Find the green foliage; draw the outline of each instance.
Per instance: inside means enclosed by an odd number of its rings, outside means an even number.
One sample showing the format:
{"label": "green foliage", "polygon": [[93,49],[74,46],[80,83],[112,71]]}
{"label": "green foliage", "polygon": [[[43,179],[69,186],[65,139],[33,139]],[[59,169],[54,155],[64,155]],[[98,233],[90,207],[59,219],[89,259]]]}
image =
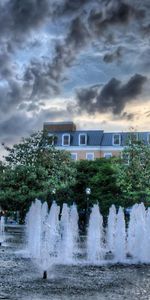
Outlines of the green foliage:
{"label": "green foliage", "polygon": [[[97,159],[93,161],[82,160],[77,163],[77,171],[76,184],[74,188],[74,200],[78,205],[80,209],[86,209],[86,205],[91,205],[95,203],[99,203],[102,213],[105,214],[107,213],[109,208],[113,203],[117,205],[121,202],[119,198],[119,188],[116,184],[116,175],[115,170],[112,163],[112,159]],[[84,190],[88,187],[92,188],[91,189],[91,194],[88,200]]]}
{"label": "green foliage", "polygon": [[17,144],[14,144],[12,148],[9,147],[4,144],[3,145],[5,149],[8,153],[9,154],[5,156],[5,160],[11,167],[14,166],[18,165],[33,166],[41,160],[41,155],[42,157],[45,153],[46,148],[48,148],[51,143],[51,137],[49,137],[47,133],[43,131],[39,131],[32,134],[28,137],[26,138],[22,138],[21,142]]}
{"label": "green foliage", "polygon": [[145,204],[149,205],[150,197],[150,147],[142,141],[139,141],[133,138],[127,145],[123,153],[123,159],[117,162],[116,163],[116,169],[118,174],[117,179],[117,183],[121,190],[121,195],[125,202],[126,206],[133,205],[134,203],[143,201]]}
{"label": "green foliage", "polygon": [[[125,207],[132,205],[136,202],[143,201],[148,205],[150,200],[150,148],[141,141],[138,141],[131,135],[123,153],[123,159],[118,158],[106,159],[97,159],[94,161],[83,160],[76,162],[72,161],[70,155],[67,151],[57,150],[54,146],[50,146],[51,142],[47,134],[40,132],[31,135],[30,137],[22,139],[21,143],[15,145],[11,148],[4,146],[8,153],[4,163],[0,162],[0,204],[4,209],[11,210],[19,210],[23,217],[32,201],[36,198],[50,202],[55,198],[60,205],[64,202],[70,204],[76,202],[80,210],[85,209],[95,203],[99,203],[102,213],[107,214],[109,207],[113,204]],[[87,196],[84,189],[91,187],[91,195]],[[54,189],[56,189],[56,195],[51,194]]]}
{"label": "green foliage", "polygon": [[58,192],[62,190],[67,189],[72,186],[75,182],[76,169],[74,163],[71,159],[70,154],[66,151],[59,151],[52,146],[48,146],[48,137],[41,132],[32,134],[29,138],[23,139],[20,144],[15,145],[11,148],[5,147],[9,153],[5,158],[6,162],[1,176],[0,177],[0,203],[4,209],[11,209],[23,211],[27,210],[30,204],[36,197],[50,202],[52,198],[52,190],[55,188]]}

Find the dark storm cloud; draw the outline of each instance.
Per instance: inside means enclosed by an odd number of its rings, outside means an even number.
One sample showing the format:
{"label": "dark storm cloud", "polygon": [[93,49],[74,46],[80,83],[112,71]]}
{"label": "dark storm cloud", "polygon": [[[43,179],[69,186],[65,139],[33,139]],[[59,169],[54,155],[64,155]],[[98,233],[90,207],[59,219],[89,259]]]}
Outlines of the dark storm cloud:
{"label": "dark storm cloud", "polygon": [[59,93],[59,87],[63,80],[64,79],[63,74],[67,68],[71,67],[76,57],[78,52],[83,48],[88,41],[89,37],[89,33],[86,27],[82,21],[77,17],[72,20],[67,36],[64,41],[63,44],[57,43],[55,47],[55,56],[51,62],[47,59],[42,59],[41,61],[37,60],[32,61],[26,70],[24,76],[25,83],[30,85],[32,90],[31,94],[31,98],[33,97],[37,97],[40,99],[49,96],[55,95]]}
{"label": "dark storm cloud", "polygon": [[28,0],[24,1],[20,0],[14,0],[9,2],[9,4],[8,8],[13,20],[13,29],[15,29],[21,31],[26,31],[42,23],[43,19],[47,16],[50,10],[49,1],[47,0]]}
{"label": "dark storm cloud", "polygon": [[36,115],[35,118],[27,116],[25,113],[14,113],[14,114],[3,121],[0,122],[0,142],[1,144],[6,143],[9,145],[13,144],[18,142],[22,137],[27,135],[36,130],[34,129],[36,128],[40,128],[36,126],[38,125]]}
{"label": "dark storm cloud", "polygon": [[150,34],[150,24],[147,25],[142,27],[141,30],[144,36],[149,36]]}
{"label": "dark storm cloud", "polygon": [[0,77],[1,79],[5,78],[9,78],[13,76],[13,65],[12,63],[10,54],[5,50],[4,50],[0,52]]}
{"label": "dark storm cloud", "polygon": [[[2,51],[0,54],[0,76],[5,83],[0,89],[0,100],[1,111],[5,112],[7,107],[11,109],[20,104],[25,100],[34,100],[38,101],[52,97],[60,93],[60,88],[63,84],[66,76],[67,69],[72,67],[79,53],[90,47],[93,41],[97,41],[97,33],[100,41],[101,35],[108,40],[108,34],[113,25],[120,30],[120,25],[126,26],[131,20],[137,23],[137,16],[144,18],[145,14],[144,3],[149,3],[145,1],[141,4],[139,10],[135,0],[131,4],[121,0],[102,1],[98,0],[62,0],[58,1],[50,0],[11,0],[0,3],[0,39],[2,47]],[[38,29],[49,24],[53,20],[61,25],[65,23],[65,31],[60,43],[56,42],[53,57],[42,57],[32,58],[26,66],[23,66],[24,71],[17,69],[13,60],[15,60],[15,54],[18,49],[22,49],[28,41],[31,31],[37,33]],[[128,97],[126,96],[121,83],[114,79],[110,84],[109,88],[112,92],[112,103],[109,104],[111,96],[109,95],[109,102],[106,98],[106,88],[99,93],[99,89],[95,88],[88,91],[88,97],[94,101],[96,98],[97,103],[102,102],[102,107],[105,111],[105,106],[111,108],[115,114],[119,106],[121,111],[121,104],[115,105],[120,100],[116,97],[120,92],[122,106]],[[107,53],[104,57],[104,62],[111,62],[119,58],[122,53],[119,47],[115,53]],[[95,111],[96,103],[93,103],[93,109],[89,100],[88,105],[88,112]],[[80,101],[83,97],[83,104],[85,103],[84,96],[80,92]],[[107,100],[99,101],[102,96]],[[91,93],[96,94],[92,99]],[[133,82],[129,82],[130,88]],[[133,91],[133,97],[137,95]],[[37,38],[36,43],[39,43]]]}
{"label": "dark storm cloud", "polygon": [[[82,0],[49,1],[47,0],[28,0],[24,1],[18,0],[8,1],[0,7],[0,31],[11,36],[14,44],[20,45],[20,38],[23,44],[24,42],[24,35],[29,32],[44,24],[45,21],[55,16],[56,20],[62,11],[62,17],[66,14],[70,14],[74,15],[74,12],[80,12],[77,16],[69,21],[69,29],[64,40],[61,44],[57,44],[55,50],[55,54],[52,62],[41,62],[41,61],[34,63],[31,61],[25,72],[25,78],[26,84],[28,78],[27,74],[32,74],[33,91],[32,91],[31,96],[36,94],[40,97],[45,89],[44,94],[51,95],[53,89],[55,93],[58,89],[53,81],[56,81],[58,87],[58,80],[60,85],[60,83],[66,68],[70,67],[80,51],[88,44],[89,44],[94,34],[95,30],[105,29],[109,25],[113,25],[119,23],[127,23],[133,14],[134,16],[135,11],[132,6],[121,1],[96,1]],[[105,60],[110,61],[111,57],[106,54]],[[9,49],[13,49],[13,44],[12,46],[9,40]],[[97,9],[94,11],[95,3]],[[31,81],[29,78],[29,83],[31,87]],[[85,7],[89,8],[85,11]],[[48,89],[48,85],[52,86]],[[86,21],[88,17],[88,22]]]}
{"label": "dark storm cloud", "polygon": [[8,119],[3,122],[0,123],[0,131],[1,137],[5,137],[5,135],[14,136],[12,137],[20,135],[22,132],[24,127],[24,131],[28,131],[28,127],[29,121],[30,118],[26,118],[26,116],[22,114],[15,114]]}
{"label": "dark storm cloud", "polygon": [[[28,0],[24,1],[18,0],[8,1],[0,5],[0,31],[1,35],[0,39],[3,46],[3,50],[0,54],[0,75],[7,83],[5,86],[5,92],[3,88],[0,89],[0,95],[2,99],[1,104],[3,111],[5,106],[10,105],[10,110],[13,106],[15,102],[17,103],[21,102],[23,98],[35,98],[39,100],[59,93],[59,87],[63,79],[63,74],[65,69],[71,66],[72,62],[74,61],[78,51],[85,43],[87,32],[86,28],[79,18],[74,18],[70,24],[68,33],[61,44],[56,44],[54,57],[52,61],[48,58],[44,58],[32,59],[28,66],[26,66],[23,78],[21,74],[19,81],[12,63],[13,58],[12,55],[16,49],[22,47],[22,44],[25,44],[29,33],[41,25],[43,26],[45,20],[54,14],[53,8],[54,1],[42,0]],[[77,1],[75,2],[65,0],[61,5],[66,13],[68,13],[81,7],[84,2],[84,4],[88,1]],[[22,94],[18,91],[22,86]],[[14,101],[14,96],[17,99]]]}
{"label": "dark storm cloud", "polygon": [[20,138],[29,134],[30,134],[36,130],[42,129],[43,125],[43,120],[49,120],[53,121],[57,119],[60,121],[60,114],[62,118],[67,120],[68,118],[68,114],[66,110],[62,108],[61,109],[55,108],[51,109],[43,109],[36,113],[35,114],[33,119],[33,117],[28,115],[24,112],[16,112],[5,120],[0,122],[0,141],[1,143],[5,142],[9,144],[16,142],[18,142]]}
{"label": "dark storm cloud", "polygon": [[23,96],[22,92],[23,92],[22,88],[17,81],[10,79],[9,79],[6,85],[6,86],[1,85],[0,88],[0,112],[3,113],[8,113],[18,105],[23,98]]}
{"label": "dark storm cloud", "polygon": [[1,47],[0,56],[0,78],[1,82],[0,89],[0,112],[3,113],[8,113],[11,109],[15,108],[18,103],[23,100],[23,90],[21,81],[17,79],[17,65],[13,61],[10,53],[8,53],[6,48],[5,47]]}
{"label": "dark storm cloud", "polygon": [[26,42],[29,37],[29,33],[33,30],[38,28],[38,26],[42,25],[45,19],[48,17],[50,9],[49,0],[25,0],[27,1],[18,0],[8,1],[2,2],[0,4],[0,41],[1,45],[0,56],[0,77],[1,81],[0,92],[0,104],[1,112],[8,112],[13,109],[26,98],[29,96],[26,88],[25,83],[22,79],[22,75],[17,66],[15,62],[15,52],[17,49],[21,49]]}
{"label": "dark storm cloud", "polygon": [[133,101],[138,96],[142,93],[142,89],[144,84],[147,80],[147,78],[146,77],[139,74],[136,74],[132,77],[131,77],[127,83],[123,83],[115,78],[112,78],[101,90],[98,86],[96,87],[92,87],[85,89],[80,89],[77,93],[77,103],[81,111],[86,111],[91,114],[98,112],[111,112],[115,115],[118,115],[122,113],[124,108],[126,104]]}
{"label": "dark storm cloud", "polygon": [[83,22],[78,16],[77,18],[73,19],[72,24],[71,22],[70,30],[67,37],[65,41],[66,46],[70,44],[71,44],[72,49],[77,50],[83,47],[87,42],[90,37],[89,31],[88,30],[86,26]]}
{"label": "dark storm cloud", "polygon": [[123,55],[123,46],[122,48],[121,46],[117,48],[114,52],[110,53],[106,53],[103,58],[104,62],[108,63],[112,63],[114,61],[120,61]]}
{"label": "dark storm cloud", "polygon": [[[58,64],[60,69],[61,63],[68,67],[71,66],[71,62],[75,59],[78,54],[84,47],[89,46],[94,39],[95,39],[94,35],[96,31],[101,31],[101,29],[107,29],[109,26],[118,24],[119,23],[128,23],[131,17],[135,17],[135,11],[131,5],[126,4],[122,1],[92,1],[92,5],[90,1],[72,1],[66,0],[68,1],[64,1],[64,10],[66,13],[72,11],[73,14],[73,7],[75,6],[77,10],[80,8],[80,12],[81,13],[71,20],[69,25],[70,29],[67,35],[64,39],[64,44],[56,46],[56,55],[54,58],[54,62],[59,61],[56,65]],[[117,52],[116,50],[116,55],[121,55],[121,47],[118,47]],[[88,10],[84,10],[85,6],[89,3]],[[106,39],[108,39],[108,35],[106,33]],[[109,57],[106,57],[107,62]],[[67,9],[68,5],[70,9]],[[81,11],[82,7],[83,11]]]}
{"label": "dark storm cloud", "polygon": [[132,113],[124,112],[119,115],[113,115],[113,120],[122,120],[133,121],[135,117],[136,116]]}
{"label": "dark storm cloud", "polygon": [[49,67],[50,67],[50,75],[53,79],[57,81],[61,79],[61,73],[65,72],[66,67],[71,67],[76,57],[79,52],[88,42],[88,40],[90,36],[87,28],[85,24],[81,21],[79,17],[75,18],[74,18],[70,24],[70,27],[67,35],[62,44],[58,43],[56,44],[55,51],[55,56],[52,63]]}
{"label": "dark storm cloud", "polygon": [[89,15],[88,21],[90,26],[96,34],[99,34],[103,32],[108,28],[108,26],[119,24],[125,24],[129,22],[132,16],[133,18],[134,14],[134,9],[132,5],[124,3],[123,1],[108,1],[106,6],[102,10],[100,6],[99,12],[97,9],[92,9]]}
{"label": "dark storm cloud", "polygon": [[126,120],[130,121],[134,119],[135,115],[132,113],[123,112],[121,116],[122,119],[126,119]]}
{"label": "dark storm cloud", "polygon": [[[84,7],[91,1],[89,0],[66,0],[62,2],[63,3],[57,4],[57,2],[53,13],[55,14],[53,15],[59,17],[57,16],[71,15],[75,14],[80,11],[82,10],[80,9],[84,9]],[[94,0],[93,2],[95,2]]]}
{"label": "dark storm cloud", "polygon": [[51,71],[51,67],[49,62],[44,59],[40,59],[42,60],[32,60],[29,65],[26,69],[24,75],[24,84],[26,88],[26,90],[30,90],[30,94],[29,99],[36,98],[36,100],[39,100],[50,96],[54,96],[54,95],[59,93],[59,85],[56,85],[56,81],[54,81],[50,73]]}
{"label": "dark storm cloud", "polygon": [[20,0],[10,0],[0,4],[0,30],[1,34],[9,34],[17,43],[17,39],[21,37],[23,35],[30,30],[32,30],[38,26],[41,25],[45,18],[49,15],[50,9],[50,2],[47,0],[28,0],[24,1]]}
{"label": "dark storm cloud", "polygon": [[[92,3],[89,1],[79,1],[67,0],[58,2],[56,0],[55,9],[50,14],[56,18],[61,15],[72,14],[73,18],[68,20],[69,30],[66,31],[66,35],[61,43],[56,43],[55,50],[55,54],[52,60],[42,59],[36,62],[32,60],[26,69],[24,78],[27,86],[29,84],[31,91],[31,98],[34,97],[38,99],[55,95],[59,93],[65,79],[67,69],[72,67],[79,53],[83,51],[85,47],[89,47],[95,38],[95,32],[105,34],[108,40],[108,36],[106,32],[112,25],[125,24],[129,23],[131,18],[136,18],[138,12],[139,15],[141,10],[136,10],[133,6],[122,1],[93,1]],[[107,53],[104,57],[104,61],[108,63],[121,58],[123,48],[119,47],[114,53]],[[74,16],[74,12],[77,12],[76,16]]]}
{"label": "dark storm cloud", "polygon": [[24,1],[20,0],[11,0],[0,3],[0,35],[1,33],[0,39],[6,36],[5,42],[8,48],[7,50],[11,52],[14,49],[15,43],[18,48],[20,45],[20,43],[24,43],[29,36],[28,35],[30,32],[36,30],[37,32],[38,27],[43,26],[47,23],[47,24],[51,22],[54,16],[57,22],[61,21],[61,19],[58,19],[59,15],[59,11],[62,11],[62,20],[65,13],[67,14],[71,13],[72,15],[74,11],[82,8],[85,4],[89,2],[88,0],[75,0],[77,1],[69,0],[64,1],[44,0],[28,0]]}

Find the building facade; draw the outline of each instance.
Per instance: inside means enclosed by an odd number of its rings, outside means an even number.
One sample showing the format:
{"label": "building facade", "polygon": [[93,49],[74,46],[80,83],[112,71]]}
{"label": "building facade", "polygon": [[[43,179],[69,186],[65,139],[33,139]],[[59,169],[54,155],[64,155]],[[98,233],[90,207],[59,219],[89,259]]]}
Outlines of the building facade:
{"label": "building facade", "polygon": [[[121,156],[124,148],[126,146],[131,134],[130,132],[105,132],[102,130],[77,130],[76,125],[72,122],[45,122],[43,129],[47,133],[50,138],[50,144],[55,146],[58,150],[66,150],[70,152],[73,160],[78,160],[82,159],[93,160],[97,158],[109,158],[113,156]],[[146,144],[150,144],[150,132],[135,132],[134,135],[137,140],[142,140]]]}

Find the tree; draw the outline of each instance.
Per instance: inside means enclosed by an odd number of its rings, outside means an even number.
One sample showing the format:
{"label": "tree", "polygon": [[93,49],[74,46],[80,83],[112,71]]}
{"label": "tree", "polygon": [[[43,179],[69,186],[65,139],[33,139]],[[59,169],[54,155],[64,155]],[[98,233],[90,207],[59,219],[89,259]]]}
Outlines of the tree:
{"label": "tree", "polygon": [[95,203],[99,203],[101,210],[102,214],[107,214],[109,207],[113,204],[118,205],[119,200],[121,204],[121,201],[119,195],[120,190],[116,183],[116,172],[113,164],[111,159],[100,158],[93,161],[84,160],[77,162],[77,169],[76,184],[74,187],[74,197],[75,201],[78,205],[80,210],[86,209],[87,201],[85,191],[86,188],[89,187],[91,188],[91,194],[89,197],[89,205],[91,206]]}
{"label": "tree", "polygon": [[132,134],[127,142],[126,147],[123,152],[122,160],[119,160],[116,164],[118,176],[117,174],[117,183],[121,190],[121,194],[124,201],[124,206],[132,205],[136,202],[141,202],[142,200],[145,204],[149,204],[150,192],[150,147],[145,142],[141,140],[137,140],[134,134]]}
{"label": "tree", "polygon": [[51,143],[51,137],[49,137],[46,131],[39,131],[33,133],[29,136],[30,137],[22,138],[20,143],[12,145],[14,146],[12,147],[8,147],[7,145],[3,144],[3,145],[5,149],[8,153],[8,155],[4,156],[5,160],[8,165],[12,167],[18,165],[33,166],[38,163],[39,163],[42,158],[43,161],[43,154],[45,157],[46,150],[48,149],[49,151],[54,149],[54,147],[50,147]]}
{"label": "tree", "polygon": [[52,191],[54,188],[58,192],[64,189],[70,188],[75,182],[76,168],[74,163],[71,159],[70,154],[66,151],[58,150],[53,146],[49,146],[49,137],[43,132],[33,133],[29,138],[23,138],[19,144],[15,144],[12,148],[5,146],[5,148],[8,152],[8,154],[5,158],[6,165],[3,174],[0,179],[0,202],[3,207],[9,209],[22,210],[26,211],[31,202],[36,198],[49,201],[52,199]]}

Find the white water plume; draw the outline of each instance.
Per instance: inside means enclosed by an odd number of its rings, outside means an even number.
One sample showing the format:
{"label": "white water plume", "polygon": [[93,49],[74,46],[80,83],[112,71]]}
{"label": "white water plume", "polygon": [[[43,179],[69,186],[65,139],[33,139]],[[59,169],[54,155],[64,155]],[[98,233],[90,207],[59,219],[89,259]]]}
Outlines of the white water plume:
{"label": "white water plume", "polygon": [[88,230],[87,239],[87,257],[89,262],[94,263],[98,262],[103,259],[104,255],[103,235],[103,219],[101,213],[100,215],[99,206],[96,204],[95,204],[92,209],[92,211],[90,217]]}
{"label": "white water plume", "polygon": [[[103,224],[103,218],[99,211],[99,207],[96,203],[92,208],[89,220],[87,235],[80,238],[78,225],[79,219],[76,205],[74,203],[70,208],[67,204],[63,204],[60,216],[60,208],[54,201],[49,211],[46,202],[42,204],[40,200],[36,200],[31,206],[26,218],[26,222],[28,250],[30,256],[43,270],[47,270],[53,264],[65,264],[86,263],[94,265],[103,264],[105,260],[114,263],[150,263],[150,235],[149,231],[150,225],[150,208],[146,210],[143,204],[135,204],[132,208],[128,222],[127,231],[126,228],[124,210],[120,207],[117,214],[114,204],[111,208],[110,207],[106,229]],[[1,222],[1,232],[3,231]]]}
{"label": "white water plume", "polygon": [[117,217],[116,220],[116,229],[114,241],[114,253],[115,261],[120,262],[124,262],[126,257],[126,234],[125,221],[123,209],[120,207],[118,211]]}
{"label": "white water plume", "polygon": [[108,251],[112,252],[113,254],[114,250],[114,246],[116,230],[116,224],[117,218],[116,209],[114,205],[112,205],[109,210],[108,221],[107,225],[106,242]]}
{"label": "white water plume", "polygon": [[2,244],[5,240],[5,220],[4,216],[1,216],[0,219],[0,243]]}

